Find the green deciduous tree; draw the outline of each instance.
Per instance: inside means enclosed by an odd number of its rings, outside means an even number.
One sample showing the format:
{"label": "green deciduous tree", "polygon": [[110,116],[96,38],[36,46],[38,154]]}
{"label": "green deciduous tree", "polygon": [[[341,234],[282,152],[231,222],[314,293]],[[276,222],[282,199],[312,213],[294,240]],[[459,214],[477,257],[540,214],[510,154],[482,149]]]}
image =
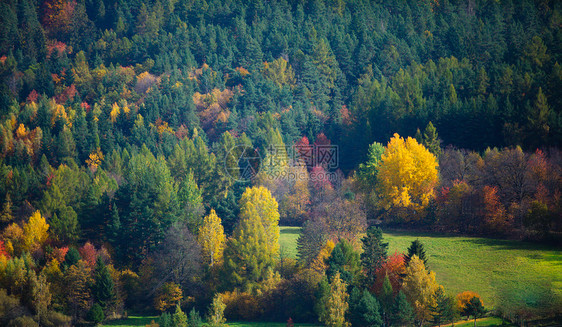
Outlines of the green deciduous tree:
{"label": "green deciduous tree", "polygon": [[476,320],[477,318],[482,316],[486,311],[479,297],[472,297],[463,310],[462,313],[468,317],[473,315],[474,321],[474,326],[476,327]]}

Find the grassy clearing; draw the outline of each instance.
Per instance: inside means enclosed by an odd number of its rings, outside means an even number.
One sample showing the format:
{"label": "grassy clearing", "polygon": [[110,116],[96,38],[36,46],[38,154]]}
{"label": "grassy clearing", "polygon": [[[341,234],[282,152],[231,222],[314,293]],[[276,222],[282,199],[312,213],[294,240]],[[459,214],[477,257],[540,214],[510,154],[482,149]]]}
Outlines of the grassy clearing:
{"label": "grassy clearing", "polygon": [[280,236],[279,241],[281,250],[281,254],[287,257],[292,258],[297,258],[297,240],[300,233],[301,228],[297,227],[281,226],[280,229]]}
{"label": "grassy clearing", "polygon": [[[389,245],[389,254],[395,251],[404,252],[413,240],[418,239],[424,244],[428,255],[430,268],[436,272],[438,282],[442,284],[451,295],[467,290],[475,291],[480,294],[485,305],[490,308],[498,304],[496,300],[506,293],[517,294],[523,294],[521,301],[530,301],[539,294],[553,290],[557,293],[562,294],[562,251],[557,249],[532,243],[472,237],[450,236],[409,232],[388,232],[383,235]],[[296,256],[296,240],[301,229],[294,227],[281,227],[281,234],[280,238],[281,248],[289,254]]]}
{"label": "grassy clearing", "polygon": [[454,294],[467,290],[475,291],[481,295],[482,299],[487,307],[492,307],[497,304],[496,300],[504,294],[518,291],[532,293],[547,291],[551,289],[558,293],[562,292],[562,251],[548,247],[526,242],[467,237],[447,236],[407,232],[390,232],[383,235],[389,243],[390,254],[395,251],[404,252],[413,240],[418,239],[424,244],[428,255],[430,268],[436,272],[439,283],[443,284],[449,293]]}

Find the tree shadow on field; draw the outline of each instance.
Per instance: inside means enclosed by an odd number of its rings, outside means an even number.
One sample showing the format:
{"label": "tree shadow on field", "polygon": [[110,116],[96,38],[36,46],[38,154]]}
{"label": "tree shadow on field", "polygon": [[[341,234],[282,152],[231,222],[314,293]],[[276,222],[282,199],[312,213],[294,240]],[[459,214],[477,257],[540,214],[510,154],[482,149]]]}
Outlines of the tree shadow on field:
{"label": "tree shadow on field", "polygon": [[301,228],[295,227],[297,228],[285,228],[280,231],[284,234],[295,234],[299,235],[301,232]]}
{"label": "tree shadow on field", "polygon": [[503,250],[518,250],[541,251],[556,251],[560,252],[560,259],[562,259],[562,249],[546,245],[523,241],[506,240],[502,239],[486,238],[477,237],[475,238],[471,238],[460,240],[460,242],[473,243],[471,244],[493,247]]}
{"label": "tree shadow on field", "polygon": [[460,235],[450,234],[438,232],[423,232],[415,231],[399,230],[387,229],[383,229],[383,233],[386,234],[397,237],[408,237],[417,238],[421,237],[434,238],[446,238],[465,237]]}
{"label": "tree shadow on field", "polygon": [[527,242],[523,242],[507,240],[479,238],[475,238],[473,239],[464,239],[459,241],[467,244],[467,246],[474,245],[489,247],[491,250],[498,251],[526,250],[527,252],[520,255],[522,257],[535,261],[545,262],[552,268],[562,266],[562,250],[544,245]]}

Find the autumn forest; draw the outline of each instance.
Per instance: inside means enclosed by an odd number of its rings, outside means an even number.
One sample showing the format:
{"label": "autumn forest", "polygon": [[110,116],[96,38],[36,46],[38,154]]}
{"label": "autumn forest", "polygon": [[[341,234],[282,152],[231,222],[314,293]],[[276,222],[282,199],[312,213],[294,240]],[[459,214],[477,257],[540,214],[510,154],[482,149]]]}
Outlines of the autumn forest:
{"label": "autumn forest", "polygon": [[[440,326],[466,320],[475,325],[495,320],[502,324],[545,326],[562,318],[562,2],[551,0],[249,0],[8,0],[0,2],[0,326],[93,326],[125,321],[132,315],[150,316],[150,326],[171,327],[227,326],[229,322],[286,326]],[[513,266],[535,259],[528,285],[512,287],[516,277],[499,278],[487,288],[469,282],[459,285],[444,267],[455,266],[459,273],[476,269],[467,262],[445,257],[446,249],[436,249],[412,236],[400,251],[393,247],[402,235],[422,235],[443,242],[465,237],[473,241],[460,252],[469,259],[486,244],[505,244],[504,248],[525,252]],[[502,275],[491,267],[473,272],[483,276]],[[530,296],[521,289],[541,289]]]}

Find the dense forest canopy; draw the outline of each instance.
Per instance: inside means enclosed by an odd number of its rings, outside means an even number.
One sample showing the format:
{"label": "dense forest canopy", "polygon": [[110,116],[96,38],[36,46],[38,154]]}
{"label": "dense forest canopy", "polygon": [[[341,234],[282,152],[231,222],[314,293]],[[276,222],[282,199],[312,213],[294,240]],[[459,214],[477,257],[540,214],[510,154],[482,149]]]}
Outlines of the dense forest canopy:
{"label": "dense forest canopy", "polygon": [[[378,307],[401,314],[374,317],[370,325],[428,323],[439,306],[450,302],[419,252],[388,257],[380,232],[367,230],[368,220],[454,232],[547,240],[556,239],[562,230],[562,153],[557,149],[562,143],[562,3],[558,1],[474,0],[461,1],[299,0],[260,1],[218,0],[16,0],[0,2],[0,283],[0,300],[17,307],[0,322],[30,323],[29,311],[40,325],[103,320],[106,314],[120,315],[124,308],[172,310],[184,296],[184,307],[210,305],[219,326],[226,303],[226,316],[241,319],[297,319],[337,324],[343,313],[359,326],[368,325],[358,313]],[[279,249],[279,224],[302,226],[298,261],[287,260]],[[468,317],[480,314],[477,295],[459,299]],[[281,294],[297,295],[305,288],[305,295],[296,303],[284,303]],[[436,297],[418,300],[420,286]],[[317,151],[337,148],[337,158]],[[505,316],[522,316],[506,309]],[[425,303],[412,312],[414,302]],[[173,319],[183,314],[179,305]],[[338,312],[325,311],[341,304]]]}

